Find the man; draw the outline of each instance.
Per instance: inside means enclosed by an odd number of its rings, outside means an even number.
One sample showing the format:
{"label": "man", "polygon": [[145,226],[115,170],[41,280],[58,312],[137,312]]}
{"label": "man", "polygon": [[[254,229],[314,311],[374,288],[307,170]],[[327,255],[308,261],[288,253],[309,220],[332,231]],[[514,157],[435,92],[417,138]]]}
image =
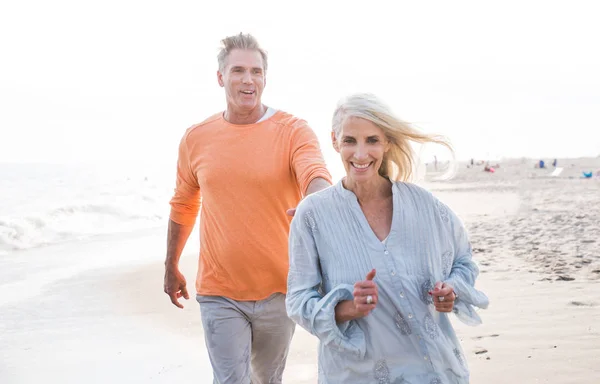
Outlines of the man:
{"label": "man", "polygon": [[289,216],[302,197],[331,185],[331,177],[325,166],[316,136],[306,122],[282,111],[277,111],[262,104],[261,97],[266,83],[267,55],[253,36],[240,34],[222,39],[223,46],[218,56],[218,84],[225,89],[227,109],[188,129],[180,143],[175,194],[172,198],[165,269],[164,289],[175,306],[182,308],[179,298],[189,298],[184,277],[178,267],[180,256],[201,207],[200,237],[201,241],[196,289],[205,335],[206,344],[213,369],[214,382],[222,384],[250,383],[257,384],[280,383],[295,325],[286,315],[285,294],[287,289]]}

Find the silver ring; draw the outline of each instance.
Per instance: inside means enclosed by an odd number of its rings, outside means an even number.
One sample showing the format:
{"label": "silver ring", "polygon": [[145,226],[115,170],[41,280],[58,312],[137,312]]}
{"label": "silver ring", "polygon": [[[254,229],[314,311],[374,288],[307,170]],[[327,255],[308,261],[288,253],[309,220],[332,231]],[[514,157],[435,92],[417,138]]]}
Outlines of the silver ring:
{"label": "silver ring", "polygon": [[443,302],[445,299],[445,297],[443,296],[439,296],[438,298],[439,302]]}
{"label": "silver ring", "polygon": [[373,297],[370,295],[369,294],[366,298],[366,303],[368,304],[372,304],[373,302]]}

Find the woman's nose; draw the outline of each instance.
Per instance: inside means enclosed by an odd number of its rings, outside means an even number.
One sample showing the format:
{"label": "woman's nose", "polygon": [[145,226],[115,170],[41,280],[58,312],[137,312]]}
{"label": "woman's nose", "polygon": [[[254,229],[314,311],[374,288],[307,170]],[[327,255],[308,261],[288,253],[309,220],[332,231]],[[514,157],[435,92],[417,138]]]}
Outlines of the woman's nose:
{"label": "woman's nose", "polygon": [[367,158],[368,158],[368,151],[364,148],[358,147],[354,155],[354,157],[358,160],[363,160]]}

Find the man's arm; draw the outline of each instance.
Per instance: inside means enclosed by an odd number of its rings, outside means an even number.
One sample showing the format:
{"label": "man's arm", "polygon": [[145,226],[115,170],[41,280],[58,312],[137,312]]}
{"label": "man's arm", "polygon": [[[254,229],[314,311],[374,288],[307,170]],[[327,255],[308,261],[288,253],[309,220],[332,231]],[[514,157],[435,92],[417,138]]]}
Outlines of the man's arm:
{"label": "man's arm", "polygon": [[[315,177],[309,184],[305,192],[305,196],[309,195],[316,192],[324,189],[332,185],[330,183],[329,181],[325,179],[320,177]],[[290,216],[294,216],[295,214],[296,208],[291,208],[286,211],[286,213]]]}
{"label": "man's arm", "polygon": [[328,171],[320,148],[319,141],[313,130],[303,121],[298,121],[292,131],[290,149],[290,158],[291,170],[304,197],[310,194],[330,186],[332,182],[330,173]]}
{"label": "man's arm", "polygon": [[201,204],[201,198],[200,187],[195,173],[190,165],[190,155],[187,144],[187,138],[193,127],[188,129],[180,142],[177,164],[177,173],[175,193],[170,201],[171,209],[167,237],[167,253],[165,263],[164,292],[169,295],[171,302],[179,308],[183,308],[178,299],[182,297],[189,299],[184,276],[179,271],[179,260],[184,247],[194,226]]}
{"label": "man's arm", "polygon": [[165,268],[178,267],[179,261],[184,247],[193,229],[193,226],[185,226],[177,223],[170,219],[169,219],[167,239],[167,254],[165,264]]}
{"label": "man's arm", "polygon": [[324,189],[332,185],[331,184],[328,180],[320,177],[315,177],[309,184],[305,192],[305,196],[309,195],[313,193]]}
{"label": "man's arm", "polygon": [[179,261],[184,247],[193,229],[193,225],[182,225],[177,223],[172,220],[169,220],[167,239],[167,253],[165,263],[164,290],[169,296],[173,304],[182,309],[183,305],[177,300],[183,296],[186,300],[190,298],[187,290],[185,277],[179,270]]}

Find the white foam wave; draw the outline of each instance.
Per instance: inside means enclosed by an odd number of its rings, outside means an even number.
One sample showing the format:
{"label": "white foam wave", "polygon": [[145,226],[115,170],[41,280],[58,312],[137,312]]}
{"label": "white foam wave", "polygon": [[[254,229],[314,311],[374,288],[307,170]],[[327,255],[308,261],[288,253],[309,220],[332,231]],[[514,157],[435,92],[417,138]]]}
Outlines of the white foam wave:
{"label": "white foam wave", "polygon": [[157,212],[134,210],[121,206],[105,204],[81,204],[61,207],[36,215],[31,215],[24,217],[18,217],[0,218],[0,249],[24,249],[61,242],[68,240],[84,238],[95,235],[122,232],[154,227],[164,224],[165,214]]}
{"label": "white foam wave", "polygon": [[168,181],[156,178],[121,176],[112,173],[108,177],[98,178],[86,171],[62,171],[59,178],[54,175],[40,174],[39,168],[35,168],[35,178],[31,177],[32,171],[21,166],[18,173],[13,170],[0,192],[0,255],[11,251],[25,249],[107,234],[136,231],[165,225],[169,208],[168,202],[172,188]]}

